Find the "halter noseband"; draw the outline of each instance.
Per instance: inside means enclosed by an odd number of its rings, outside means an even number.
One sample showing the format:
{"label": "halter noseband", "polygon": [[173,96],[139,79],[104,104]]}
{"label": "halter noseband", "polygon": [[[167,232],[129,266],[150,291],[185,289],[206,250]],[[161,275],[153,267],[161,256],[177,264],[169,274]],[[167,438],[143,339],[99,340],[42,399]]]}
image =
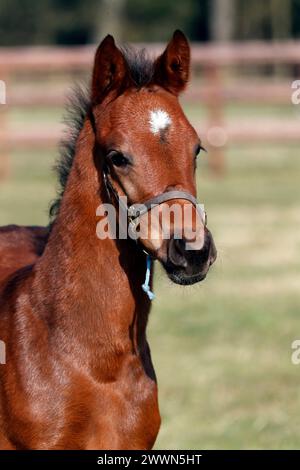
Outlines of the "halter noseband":
{"label": "halter noseband", "polygon": [[150,211],[152,208],[170,200],[181,199],[191,202],[195,206],[199,212],[203,222],[206,227],[207,221],[207,216],[203,206],[201,207],[196,198],[191,194],[185,191],[175,190],[167,191],[160,194],[144,202],[140,203],[136,203],[128,207],[120,197],[108,177],[108,175],[104,170],[103,176],[106,189],[109,196],[112,194],[115,199],[126,213],[129,221],[131,225],[136,226],[140,217]]}

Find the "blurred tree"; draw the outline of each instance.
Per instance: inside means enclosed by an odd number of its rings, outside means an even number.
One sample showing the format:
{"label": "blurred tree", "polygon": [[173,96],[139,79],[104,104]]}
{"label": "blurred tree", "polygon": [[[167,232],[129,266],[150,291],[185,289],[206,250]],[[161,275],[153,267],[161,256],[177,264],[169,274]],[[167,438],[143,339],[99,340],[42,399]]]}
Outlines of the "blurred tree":
{"label": "blurred tree", "polygon": [[300,38],[300,0],[293,0],[292,3],[291,23],[292,33],[292,37],[299,38]]}
{"label": "blurred tree", "polygon": [[125,12],[126,0],[103,0],[98,2],[96,17],[94,39],[97,44],[102,38],[108,34],[112,34],[116,40],[120,41],[124,41],[124,30]]}
{"label": "blurred tree", "polygon": [[197,10],[196,5],[198,2],[194,0],[177,1],[171,0],[127,0],[126,16],[127,26],[126,33],[126,40],[133,41],[164,41],[169,39],[173,31],[178,28],[184,30],[188,35],[191,21]]}
{"label": "blurred tree", "polygon": [[269,0],[262,1],[260,0],[253,0],[250,2],[247,0],[238,0],[236,4],[237,10],[237,14],[236,31],[235,35],[237,39],[245,39],[249,40],[254,39],[270,39],[271,35],[270,15]]}
{"label": "blurred tree", "polygon": [[34,39],[37,34],[39,27],[39,23],[38,25],[40,9],[35,7],[32,8],[32,2],[29,0],[25,0],[18,2],[15,0],[0,0],[0,44],[3,46],[9,45],[28,44],[29,42],[34,42]]}
{"label": "blurred tree", "polygon": [[291,23],[292,15],[292,0],[285,0],[283,3],[282,0],[270,0],[270,12],[272,36],[273,39],[286,39],[291,37],[292,27],[292,21]]}
{"label": "blurred tree", "polygon": [[[291,20],[292,16],[292,0],[285,0],[284,4],[279,0],[270,0],[270,8],[271,28],[272,40],[278,40],[287,39],[291,37],[292,25]],[[290,67],[279,65],[275,65],[274,69],[276,77],[285,74],[290,74]]]}
{"label": "blurred tree", "polygon": [[114,33],[120,40],[135,41],[164,41],[169,39],[174,29],[181,28],[192,40],[203,41],[213,38],[222,40],[233,36],[236,39],[270,39],[275,35],[279,37],[288,37],[290,29],[294,37],[300,37],[300,0],[183,0],[70,0],[0,0],[0,46],[12,45],[47,44],[82,44],[91,43],[97,40],[109,31]]}
{"label": "blurred tree", "polygon": [[39,29],[38,42],[44,43],[65,44],[84,44],[92,42],[95,18],[95,12],[99,0],[40,0],[39,4],[43,4],[42,15],[42,23],[43,27]]}
{"label": "blurred tree", "polygon": [[81,44],[92,42],[92,37],[94,29],[95,16],[94,14],[99,0],[54,0],[41,0],[34,2],[31,0],[0,0],[0,45],[56,44]]}
{"label": "blurred tree", "polygon": [[228,42],[233,39],[234,32],[235,18],[235,0],[212,0],[212,5],[210,19],[211,19],[210,23],[211,39],[215,41]]}

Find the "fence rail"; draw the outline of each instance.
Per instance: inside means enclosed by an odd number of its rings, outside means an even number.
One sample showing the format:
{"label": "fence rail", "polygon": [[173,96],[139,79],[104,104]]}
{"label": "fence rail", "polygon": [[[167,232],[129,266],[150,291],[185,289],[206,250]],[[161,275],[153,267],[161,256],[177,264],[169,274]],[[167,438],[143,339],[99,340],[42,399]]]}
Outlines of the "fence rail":
{"label": "fence rail", "polygon": [[[192,44],[192,50],[193,62],[197,65],[206,66],[217,65],[218,67],[223,66],[241,65],[290,64],[300,64],[299,52],[300,48],[300,41],[294,41],[274,42],[270,43],[258,41],[239,43],[218,44],[210,43],[206,45]],[[0,54],[1,60],[0,69],[4,69],[9,72],[22,71],[26,68],[33,70],[58,70],[62,69],[67,70],[90,68],[95,51],[95,45],[90,46],[70,47],[40,47],[0,48]],[[165,45],[152,43],[154,44],[137,44],[138,48],[146,48],[151,54],[156,55],[162,51]]]}
{"label": "fence rail", "polygon": [[[237,80],[230,84],[225,84],[218,90],[218,94],[224,102],[251,103],[259,102],[260,103],[273,104],[275,103],[280,104],[289,103],[291,96],[291,82],[286,80],[279,83],[257,83],[254,86],[253,82],[245,80]],[[60,107],[64,105],[66,100],[66,92],[60,88],[56,87],[47,90],[47,94],[43,89],[37,89],[33,86],[28,87],[19,87],[10,91],[7,100],[8,106],[21,107],[38,107],[42,106],[49,107]],[[187,90],[185,96],[185,101],[190,102],[197,102],[207,104],[210,100],[211,95],[215,92],[214,84],[204,84],[198,87],[192,87]]]}
{"label": "fence rail", "polygon": [[[203,129],[218,129],[226,133],[226,139],[217,139],[213,142],[208,142],[212,151],[212,166],[215,171],[222,172],[225,166],[223,147],[228,142],[250,142],[254,140],[262,142],[300,141],[299,123],[295,122],[274,120],[266,122],[259,121],[243,124],[226,123],[224,108],[227,102],[286,104],[291,103],[291,82],[286,79],[282,82],[266,84],[244,79],[229,84],[223,79],[224,71],[231,67],[242,66],[264,66],[268,65],[291,66],[300,73],[300,40],[275,43],[256,42],[204,45],[192,44],[193,69],[197,70],[201,68],[203,78],[201,86],[194,85],[187,92],[186,99],[195,102],[204,103],[208,110],[208,122],[198,125],[203,135]],[[12,147],[23,146],[33,147],[50,146],[56,143],[61,135],[61,126],[44,129],[40,126],[31,131],[24,131],[16,129],[10,129],[8,123],[8,114],[11,107],[42,106],[46,107],[61,106],[65,99],[63,91],[55,86],[46,90],[35,87],[9,86],[21,73],[39,77],[40,73],[52,74],[74,72],[89,72],[91,68],[95,49],[94,46],[59,48],[46,47],[26,48],[0,48],[0,79],[7,83],[7,105],[0,105],[0,175],[7,173],[9,165],[9,152]],[[138,47],[145,47],[154,55],[160,53],[164,47],[160,44],[139,44]]]}

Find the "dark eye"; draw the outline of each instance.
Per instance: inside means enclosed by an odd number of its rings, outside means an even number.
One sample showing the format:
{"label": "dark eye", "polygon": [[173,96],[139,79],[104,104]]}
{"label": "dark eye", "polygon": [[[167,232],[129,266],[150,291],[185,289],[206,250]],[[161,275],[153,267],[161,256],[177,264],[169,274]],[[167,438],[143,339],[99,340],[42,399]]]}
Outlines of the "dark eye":
{"label": "dark eye", "polygon": [[204,147],[203,147],[199,144],[197,144],[195,148],[195,157],[196,157],[200,154],[201,150],[206,151]]}
{"label": "dark eye", "polygon": [[108,157],[112,164],[116,167],[124,167],[128,165],[129,164],[129,160],[120,152],[116,151],[111,151],[110,153],[109,151]]}

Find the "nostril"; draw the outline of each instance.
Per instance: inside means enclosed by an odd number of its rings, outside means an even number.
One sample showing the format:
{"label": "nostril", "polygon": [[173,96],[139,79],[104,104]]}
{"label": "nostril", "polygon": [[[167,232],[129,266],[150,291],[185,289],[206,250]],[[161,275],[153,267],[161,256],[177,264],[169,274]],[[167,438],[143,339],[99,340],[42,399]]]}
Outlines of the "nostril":
{"label": "nostril", "polygon": [[169,246],[168,253],[170,261],[175,265],[181,267],[186,268],[188,264],[185,255],[186,252],[185,247],[185,241],[181,239],[171,239],[169,243]]}

